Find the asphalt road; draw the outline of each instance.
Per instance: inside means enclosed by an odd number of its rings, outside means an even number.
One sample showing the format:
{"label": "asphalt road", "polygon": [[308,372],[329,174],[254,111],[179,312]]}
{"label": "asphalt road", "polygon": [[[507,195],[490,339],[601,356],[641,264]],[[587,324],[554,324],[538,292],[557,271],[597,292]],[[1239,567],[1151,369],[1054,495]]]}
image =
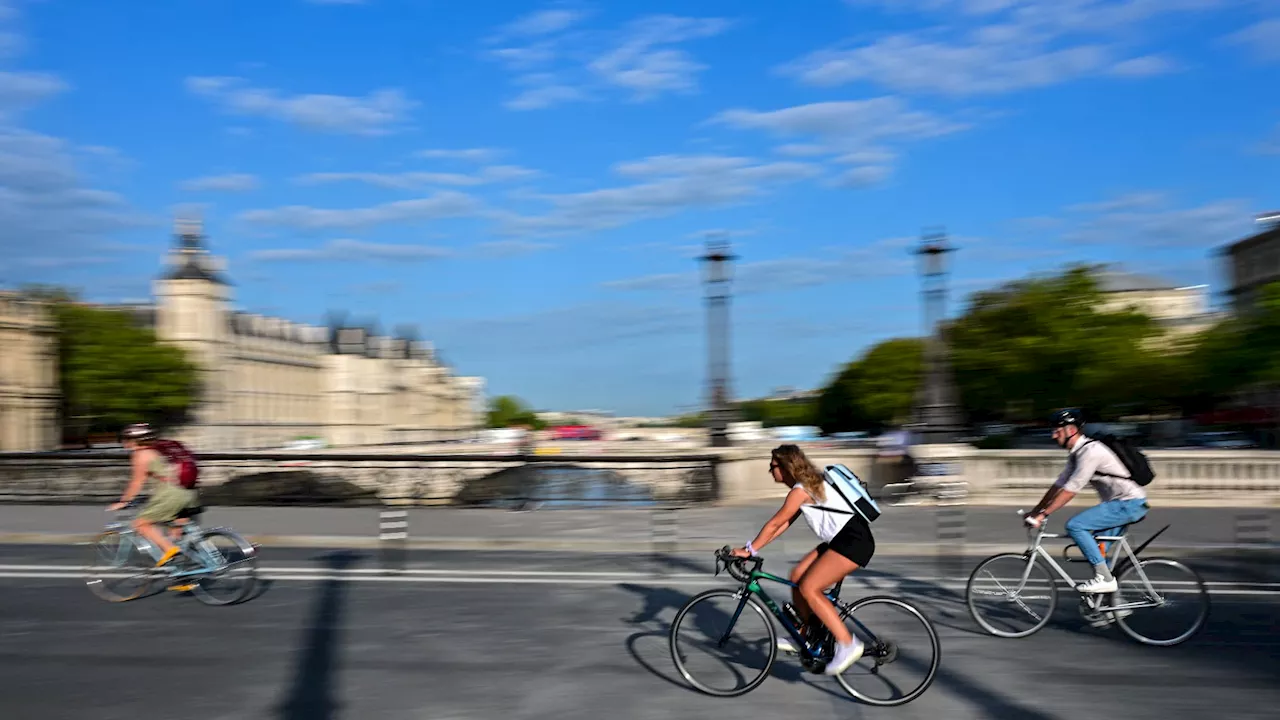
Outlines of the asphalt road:
{"label": "asphalt road", "polygon": [[[836,718],[1012,718],[1042,720],[1089,717],[1158,718],[1174,717],[1271,718],[1280,699],[1280,585],[1259,583],[1249,568],[1206,563],[1206,580],[1251,583],[1216,586],[1211,621],[1200,637],[1173,649],[1140,647],[1113,629],[1088,629],[1065,597],[1052,625],[1027,640],[1004,640],[980,634],[960,602],[961,576],[939,577],[933,558],[887,557],[847,584],[846,596],[874,591],[898,593],[917,601],[938,627],[943,649],[943,668],[927,694],[906,707],[882,709],[857,704],[826,678],[800,672],[794,660],[781,655],[770,679],[745,698],[715,699],[692,691],[677,677],[665,635],[675,611],[696,591],[729,582],[709,575],[706,558],[513,553],[433,552],[412,554],[408,573],[390,579],[370,572],[372,557],[359,551],[269,550],[263,559],[264,584],[257,596],[238,606],[210,609],[190,597],[162,594],[118,606],[98,601],[74,577],[83,547],[4,546],[0,548],[0,691],[5,717],[106,720],[174,715],[195,720],[467,719],[512,718],[740,718],[744,713]],[[1257,562],[1255,569],[1275,564],[1272,558]]]}
{"label": "asphalt road", "polygon": [[[648,508],[607,507],[584,509],[545,509],[522,513],[498,509],[420,508],[407,510],[408,533],[411,541],[446,544],[473,539],[521,544],[541,550],[557,544],[573,550],[622,549],[650,544],[658,522],[669,519],[673,538],[688,547],[717,547],[726,543],[744,544],[778,508],[777,502],[750,505],[694,507],[673,511],[664,519]],[[309,538],[349,547],[354,538],[373,541],[379,532],[379,510],[366,508],[213,507],[201,518],[205,526],[228,525],[248,536],[271,537],[270,545],[289,544],[288,538]],[[950,513],[961,519],[964,544],[1025,545],[1026,535],[1013,507],[970,506],[957,508],[911,507],[887,508],[875,527],[877,545],[935,545]],[[1156,542],[1161,547],[1233,544],[1246,539],[1239,534],[1239,520],[1253,516],[1265,517],[1259,539],[1280,540],[1280,509],[1236,508],[1155,508],[1131,531],[1138,542],[1167,525],[1171,526]],[[110,517],[101,506],[0,505],[0,543],[19,536],[61,535],[65,537],[42,541],[67,542],[67,536],[92,536]],[[815,544],[812,533],[800,522],[778,541],[789,552],[802,552]],[[1051,521],[1051,530],[1062,533],[1062,524],[1073,514],[1096,503],[1091,500],[1060,511]],[[961,544],[958,538],[946,541],[949,546]]]}

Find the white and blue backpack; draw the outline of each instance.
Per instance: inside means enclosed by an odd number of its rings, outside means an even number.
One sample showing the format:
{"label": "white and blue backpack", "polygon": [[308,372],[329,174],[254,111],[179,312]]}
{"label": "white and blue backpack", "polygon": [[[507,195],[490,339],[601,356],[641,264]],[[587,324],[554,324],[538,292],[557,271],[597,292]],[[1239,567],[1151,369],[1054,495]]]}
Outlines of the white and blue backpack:
{"label": "white and blue backpack", "polygon": [[[814,532],[823,540],[829,542],[844,526],[855,513],[869,523],[874,522],[881,514],[878,506],[872,498],[865,484],[850,470],[842,464],[826,465],[824,476],[828,490],[827,497],[828,501],[833,500],[831,491],[835,492],[840,499],[830,504],[816,504],[803,506],[802,511]],[[850,516],[841,520],[832,514]]]}

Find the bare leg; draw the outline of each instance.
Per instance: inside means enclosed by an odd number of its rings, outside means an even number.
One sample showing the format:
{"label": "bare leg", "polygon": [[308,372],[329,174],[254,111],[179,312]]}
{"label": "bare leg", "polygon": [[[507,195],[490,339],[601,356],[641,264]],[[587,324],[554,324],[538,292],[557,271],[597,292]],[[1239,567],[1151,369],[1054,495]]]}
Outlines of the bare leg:
{"label": "bare leg", "polygon": [[165,535],[160,529],[150,522],[140,518],[135,518],[133,524],[134,528],[142,535],[160,548],[162,552],[166,554],[172,549],[176,547]]}
{"label": "bare leg", "polygon": [[800,592],[812,613],[818,617],[832,634],[835,640],[842,645],[849,645],[853,640],[849,631],[841,620],[835,606],[824,596],[823,591],[859,568],[858,564],[829,549],[811,565],[800,581]]}
{"label": "bare leg", "polygon": [[[790,580],[798,585],[803,577],[818,557],[818,549],[816,548],[803,556],[790,573]],[[801,593],[799,587],[792,588],[792,603],[805,627],[812,622],[812,613],[807,602]],[[803,636],[803,628],[798,628],[801,632]]]}

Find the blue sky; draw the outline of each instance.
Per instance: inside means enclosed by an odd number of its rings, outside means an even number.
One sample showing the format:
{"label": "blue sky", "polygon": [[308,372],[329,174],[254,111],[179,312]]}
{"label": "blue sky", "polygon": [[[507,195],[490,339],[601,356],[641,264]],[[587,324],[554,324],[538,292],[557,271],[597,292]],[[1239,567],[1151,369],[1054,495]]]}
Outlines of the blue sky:
{"label": "blue sky", "polygon": [[1224,290],[1213,248],[1252,232],[1254,214],[1280,205],[1280,0],[856,0],[561,3],[400,0],[0,1],[0,283],[65,282],[104,302],[148,298],[176,212],[200,212],[215,253],[227,258],[237,308],[318,324],[330,308],[378,321],[384,330],[411,322],[461,374],[485,376],[490,394],[515,393],[543,409],[606,408],[629,414],[669,414],[701,403],[706,361],[696,253],[709,232],[730,238],[737,254],[732,344],[736,395],[758,396],[780,386],[813,387],[874,341],[920,332],[919,285],[908,250],[927,226],[944,226],[955,242],[953,310],[974,290],[1074,261],[1102,262]]}

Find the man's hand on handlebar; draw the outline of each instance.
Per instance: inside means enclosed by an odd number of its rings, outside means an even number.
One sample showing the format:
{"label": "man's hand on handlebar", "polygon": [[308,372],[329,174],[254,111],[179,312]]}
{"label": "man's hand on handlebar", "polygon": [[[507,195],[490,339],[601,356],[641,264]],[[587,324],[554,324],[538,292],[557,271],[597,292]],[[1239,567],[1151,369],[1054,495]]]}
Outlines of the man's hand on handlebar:
{"label": "man's hand on handlebar", "polygon": [[731,550],[730,554],[734,557],[746,559],[751,557],[750,552],[744,547]]}
{"label": "man's hand on handlebar", "polygon": [[1020,511],[1023,517],[1023,521],[1026,526],[1034,528],[1038,528],[1042,526],[1047,519],[1043,513],[1031,514],[1025,514]]}

